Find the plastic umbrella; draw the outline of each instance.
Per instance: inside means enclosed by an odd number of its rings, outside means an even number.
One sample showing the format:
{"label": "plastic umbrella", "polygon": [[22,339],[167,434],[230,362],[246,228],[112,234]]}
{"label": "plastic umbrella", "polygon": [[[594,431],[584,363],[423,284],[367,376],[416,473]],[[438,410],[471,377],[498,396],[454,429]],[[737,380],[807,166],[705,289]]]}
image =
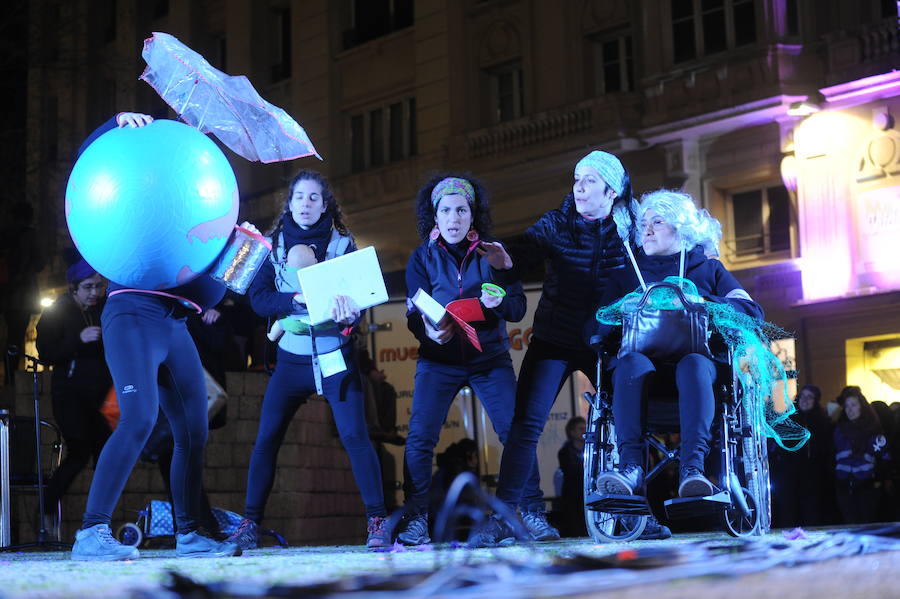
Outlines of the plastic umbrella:
{"label": "plastic umbrella", "polygon": [[147,66],[140,78],[147,82],[175,111],[186,122],[205,133],[211,133],[236,153],[249,160],[266,163],[289,160],[312,155],[322,160],[303,128],[284,110],[264,100],[245,76],[230,76],[214,68],[200,55],[169,34],[155,32],[144,43],[142,54]]}

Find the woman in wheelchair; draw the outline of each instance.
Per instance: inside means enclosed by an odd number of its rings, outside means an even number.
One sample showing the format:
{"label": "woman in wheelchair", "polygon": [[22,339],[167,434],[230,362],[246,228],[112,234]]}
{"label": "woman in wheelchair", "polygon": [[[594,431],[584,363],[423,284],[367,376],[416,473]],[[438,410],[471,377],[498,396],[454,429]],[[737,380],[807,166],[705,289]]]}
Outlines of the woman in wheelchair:
{"label": "woman in wheelchair", "polygon": [[[635,351],[621,350],[621,328],[601,324],[592,342],[594,348],[614,356],[606,367],[612,369],[613,393],[613,414],[619,454],[619,470],[603,472],[597,479],[598,491],[611,495],[640,495],[643,483],[645,389],[649,380],[658,373],[673,372],[678,394],[681,439],[679,497],[705,496],[715,492],[715,486],[704,476],[704,462],[709,450],[715,407],[713,385],[717,371],[711,354],[691,353],[668,359],[653,358]],[[696,285],[697,296],[688,295],[687,300],[695,302],[726,302],[739,312],[762,319],[762,310],[718,260],[706,257],[718,243],[719,223],[704,210],[699,210],[688,194],[662,189],[644,195],[637,211],[638,232],[636,253],[630,252],[633,267],[618,271],[611,278],[600,305],[607,306],[638,288],[678,275]]]}

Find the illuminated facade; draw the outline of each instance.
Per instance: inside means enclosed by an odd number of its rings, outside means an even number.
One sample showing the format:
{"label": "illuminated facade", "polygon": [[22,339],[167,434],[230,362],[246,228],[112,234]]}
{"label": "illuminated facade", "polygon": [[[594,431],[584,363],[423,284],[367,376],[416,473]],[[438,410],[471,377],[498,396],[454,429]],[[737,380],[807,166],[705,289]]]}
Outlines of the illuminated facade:
{"label": "illuminated facade", "polygon": [[[565,195],[576,160],[596,146],[621,155],[639,193],[662,185],[685,188],[724,223],[722,258],[780,325],[797,332],[800,381],[819,384],[829,398],[849,382],[858,382],[872,398],[894,399],[900,361],[892,348],[900,346],[900,141],[895,121],[900,111],[900,41],[895,0],[445,0],[251,0],[203,1],[82,0],[33,3],[31,39],[35,51],[30,66],[29,163],[31,197],[43,212],[56,215],[59,245],[66,244],[61,209],[65,177],[80,140],[108,114],[121,109],[156,111],[162,107],[149,88],[139,81],[141,40],[154,30],[171,32],[232,74],[245,73],[267,99],[288,109],[304,125],[326,162],[300,161],[331,176],[360,244],[377,246],[384,267],[399,272],[415,243],[412,196],[427,171],[443,167],[473,171],[492,191],[497,235],[516,235]],[[286,177],[301,165],[251,165],[233,158],[242,192],[242,216],[263,224],[275,215]]]}

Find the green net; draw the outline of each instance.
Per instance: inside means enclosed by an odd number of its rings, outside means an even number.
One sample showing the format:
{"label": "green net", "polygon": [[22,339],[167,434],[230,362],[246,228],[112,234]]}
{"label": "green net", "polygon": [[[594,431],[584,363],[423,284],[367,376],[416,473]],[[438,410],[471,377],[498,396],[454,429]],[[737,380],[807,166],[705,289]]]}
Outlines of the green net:
{"label": "green net", "polygon": [[[786,450],[797,450],[810,438],[810,432],[789,417],[796,411],[788,392],[787,375],[783,364],[770,350],[772,340],[789,336],[785,331],[776,325],[741,313],[726,303],[705,302],[712,331],[721,335],[732,351],[733,367],[752,420],[760,424],[765,434]],[[610,305],[599,309],[595,316],[601,324],[621,326],[624,314],[635,311],[643,296],[642,290],[638,289]],[[667,287],[651,288],[645,307],[664,310],[685,308],[676,290]],[[699,294],[695,285],[691,280],[670,276],[664,280],[681,287],[688,301],[699,301]]]}
{"label": "green net", "polygon": [[322,332],[326,330],[337,328],[337,324],[333,321],[327,321],[318,325],[312,326],[308,324],[308,317],[304,315],[300,318],[290,318],[288,317],[278,320],[286,332],[295,334],[310,335],[310,328],[317,332]]}

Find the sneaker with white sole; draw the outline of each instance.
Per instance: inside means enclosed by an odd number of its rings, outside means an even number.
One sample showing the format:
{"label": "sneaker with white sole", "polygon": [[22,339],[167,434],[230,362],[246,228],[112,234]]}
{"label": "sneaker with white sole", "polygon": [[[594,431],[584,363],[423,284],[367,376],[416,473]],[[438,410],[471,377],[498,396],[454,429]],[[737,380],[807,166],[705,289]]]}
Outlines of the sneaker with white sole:
{"label": "sneaker with white sole", "polygon": [[705,476],[699,468],[691,466],[687,466],[680,469],[680,482],[678,491],[679,497],[704,497],[715,493],[715,487]]}
{"label": "sneaker with white sole", "polygon": [[220,542],[203,534],[199,531],[194,531],[184,534],[176,534],[176,556],[182,558],[209,558],[239,556],[242,552],[237,543],[226,541]]}
{"label": "sneaker with white sole", "polygon": [[124,545],[114,537],[110,528],[107,524],[98,524],[88,528],[77,531],[75,535],[76,539],[71,554],[71,559],[77,561],[115,561],[139,559],[140,553],[136,547]]}
{"label": "sneaker with white sole", "polygon": [[633,464],[623,464],[618,471],[606,471],[600,474],[597,479],[597,488],[600,493],[606,495],[634,495],[641,487],[643,483],[643,469],[639,465]]}

